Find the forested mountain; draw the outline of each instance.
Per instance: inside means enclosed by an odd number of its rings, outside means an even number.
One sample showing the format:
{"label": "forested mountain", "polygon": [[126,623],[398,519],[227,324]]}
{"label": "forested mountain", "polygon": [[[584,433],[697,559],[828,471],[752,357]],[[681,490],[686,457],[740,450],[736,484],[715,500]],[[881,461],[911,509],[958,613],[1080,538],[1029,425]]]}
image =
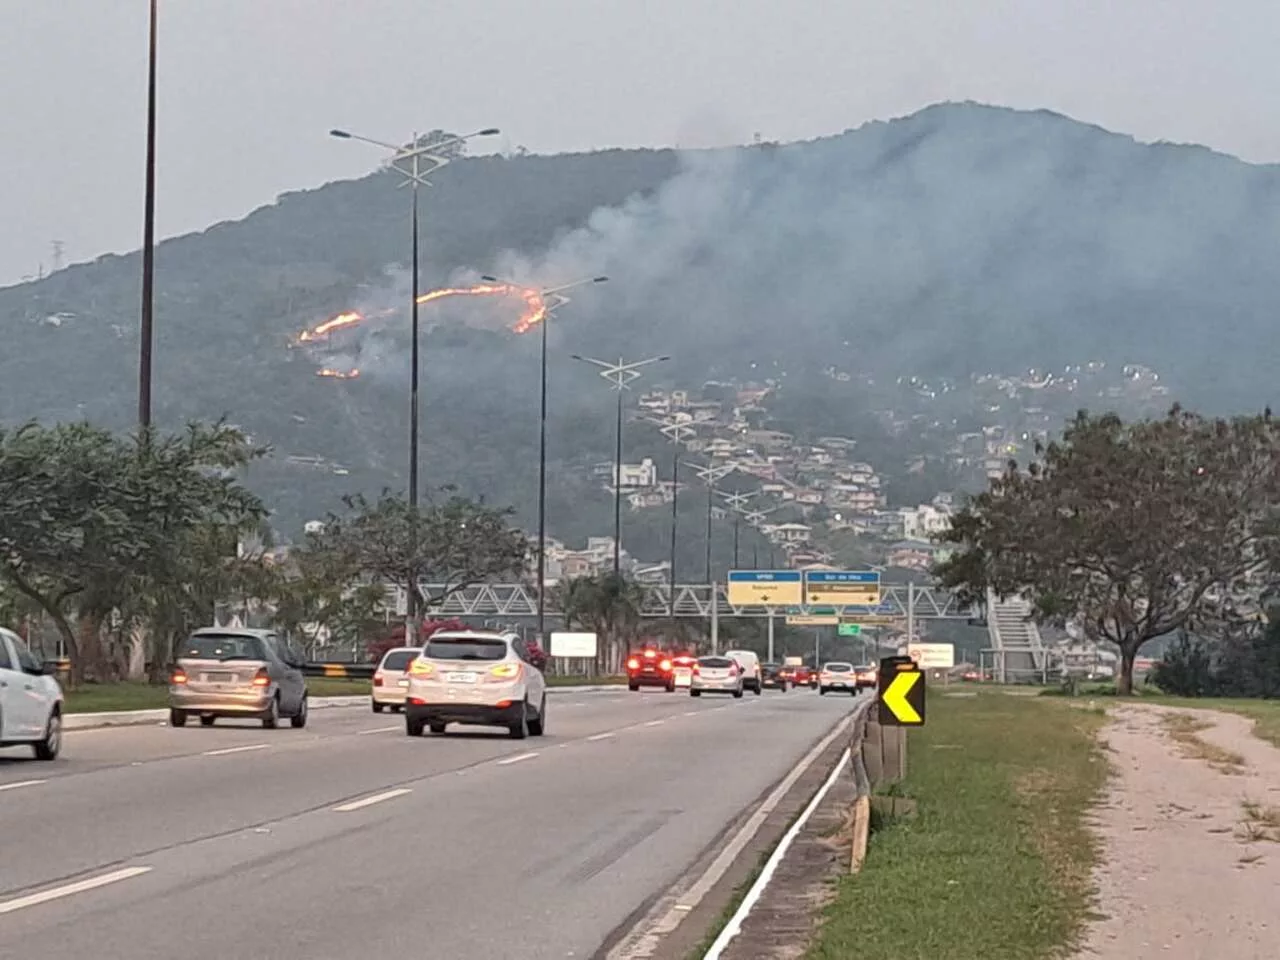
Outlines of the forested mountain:
{"label": "forested mountain", "polygon": [[[570,535],[601,524],[583,519],[605,495],[565,465],[609,458],[612,448],[611,398],[605,385],[567,355],[673,356],[645,382],[695,386],[713,376],[780,380],[794,408],[815,385],[815,415],[829,431],[847,407],[851,425],[870,400],[853,389],[835,409],[823,370],[832,365],[889,379],[904,373],[959,376],[1102,360],[1148,364],[1164,373],[1177,398],[1210,409],[1256,408],[1275,400],[1273,332],[1280,273],[1269,267],[1280,244],[1280,169],[1252,165],[1197,147],[1149,145],[1050,113],[950,104],[812,142],[685,154],[652,150],[462,159],[442,170],[423,200],[424,289],[497,274],[543,286],[607,272],[610,283],[578,292],[553,321],[551,379],[552,524]],[[156,251],[156,412],[161,424],[225,415],[277,450],[254,480],[289,525],[324,511],[345,490],[404,486],[405,310],[364,325],[336,346],[365,366],[358,380],[339,381],[315,375],[327,355],[297,341],[297,332],[345,310],[397,309],[407,298],[401,267],[408,247],[407,195],[385,171],[288,195],[243,219],[165,242]],[[83,418],[126,427],[134,410],[140,265],[136,253],[69,267],[39,281],[0,290],[0,422]],[[424,463],[429,482],[453,481],[529,513],[536,467],[537,338],[509,331],[520,309],[449,301],[425,306]],[[350,473],[292,463],[289,457],[320,457]]]}

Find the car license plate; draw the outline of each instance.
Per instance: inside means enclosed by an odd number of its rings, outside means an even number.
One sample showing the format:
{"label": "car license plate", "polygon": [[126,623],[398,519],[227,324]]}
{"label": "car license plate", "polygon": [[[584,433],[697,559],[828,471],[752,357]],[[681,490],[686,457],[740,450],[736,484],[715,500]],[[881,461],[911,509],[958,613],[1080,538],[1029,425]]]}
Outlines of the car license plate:
{"label": "car license plate", "polygon": [[227,672],[216,672],[214,673],[207,673],[205,676],[206,681],[218,683],[227,683],[234,680],[234,674]]}
{"label": "car license plate", "polygon": [[396,682],[399,687],[408,687],[410,682],[406,679],[401,679]]}
{"label": "car license plate", "polygon": [[468,684],[476,682],[476,674],[468,672],[451,672],[446,675],[446,681],[450,683],[464,683]]}

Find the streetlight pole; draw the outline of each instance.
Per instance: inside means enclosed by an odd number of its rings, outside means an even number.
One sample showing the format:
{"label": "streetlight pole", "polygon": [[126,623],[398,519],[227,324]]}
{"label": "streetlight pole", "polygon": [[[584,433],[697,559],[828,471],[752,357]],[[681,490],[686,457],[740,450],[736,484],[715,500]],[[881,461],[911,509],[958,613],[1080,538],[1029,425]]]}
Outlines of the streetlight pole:
{"label": "streetlight pole", "polygon": [[733,547],[734,560],[733,564],[734,568],[738,568],[739,562],[740,531],[741,518],[747,502],[756,495],[756,491],[742,493],[720,494],[735,513]]}
{"label": "streetlight pole", "polygon": [[152,422],[152,368],[154,281],[154,233],[157,56],[157,0],[150,0],[149,19],[148,83],[144,207],[144,234],[142,254],[142,275],[138,404],[139,427],[148,432]]}
{"label": "streetlight pole", "polygon": [[[538,291],[544,313],[540,326],[540,402],[539,435],[538,524],[537,599],[537,641],[545,647],[545,595],[546,581],[545,564],[546,542],[546,448],[548,325],[555,311],[569,302],[571,298],[563,292],[589,283],[605,283],[609,277],[601,275]],[[508,286],[519,286],[486,274],[480,278],[488,283],[501,283]]]}
{"label": "streetlight pole", "polygon": [[621,499],[622,434],[623,418],[623,390],[630,390],[630,384],[643,375],[640,368],[670,359],[665,355],[632,362],[625,361],[621,358],[615,363],[573,354],[572,359],[599,367],[599,375],[610,383],[612,388],[617,391],[617,405],[615,435],[614,488],[615,501],[614,510],[613,570],[615,581],[620,577]]}
{"label": "streetlight pole", "polygon": [[411,354],[408,469],[408,500],[410,516],[410,545],[411,569],[407,571],[406,622],[405,645],[412,645],[415,639],[418,600],[416,563],[419,486],[419,439],[420,331],[418,293],[419,289],[419,186],[432,186],[428,178],[452,161],[440,152],[476,137],[498,135],[498,128],[487,128],[470,134],[422,145],[415,131],[409,145],[398,145],[366,137],[341,129],[333,129],[328,132],[335,138],[361,141],[391,151],[388,166],[404,178],[397,187],[409,186],[411,195]]}
{"label": "streetlight pole", "polygon": [[737,463],[730,462],[721,464],[711,464],[704,467],[694,467],[697,477],[707,485],[705,548],[705,581],[709,586],[712,582],[712,526],[714,497],[717,492],[714,487],[716,483],[737,469]]}
{"label": "streetlight pole", "polygon": [[678,500],[680,447],[686,438],[696,436],[696,429],[670,417],[657,422],[661,425],[661,431],[673,444],[672,479],[672,508],[670,538],[669,579],[669,611],[673,636],[676,628],[676,578],[678,527]]}

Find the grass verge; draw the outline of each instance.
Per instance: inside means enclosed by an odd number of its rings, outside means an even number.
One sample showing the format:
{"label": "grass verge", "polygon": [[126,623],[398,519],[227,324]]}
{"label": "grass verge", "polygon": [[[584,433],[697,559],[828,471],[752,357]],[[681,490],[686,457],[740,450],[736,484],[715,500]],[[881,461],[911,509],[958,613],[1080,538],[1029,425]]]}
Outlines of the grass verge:
{"label": "grass verge", "polygon": [[1204,740],[1199,733],[1212,727],[1212,723],[1187,713],[1168,713],[1161,716],[1161,722],[1168,736],[1178,745],[1185,757],[1202,760],[1219,772],[1236,775],[1243,773],[1246,762],[1243,756]]}
{"label": "grass verge", "polygon": [[1106,781],[1108,766],[1095,736],[1106,718],[1101,711],[1077,709],[1062,700],[983,693],[973,698],[933,698],[927,727],[909,732],[909,775],[899,792],[917,799],[917,816],[894,822],[873,835],[862,873],[842,880],[809,959],[816,960],[1037,960],[1075,943],[1091,913],[1091,872],[1100,851],[1084,819]]}

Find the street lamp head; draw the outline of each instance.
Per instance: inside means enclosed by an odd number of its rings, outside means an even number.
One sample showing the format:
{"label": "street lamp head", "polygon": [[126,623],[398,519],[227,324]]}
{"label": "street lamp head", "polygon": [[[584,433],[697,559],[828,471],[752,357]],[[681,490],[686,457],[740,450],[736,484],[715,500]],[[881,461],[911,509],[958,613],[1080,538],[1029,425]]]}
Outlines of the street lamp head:
{"label": "street lamp head", "polygon": [[339,129],[332,129],[328,132],[330,136],[343,139],[351,139],[352,135],[347,131]]}
{"label": "street lamp head", "polygon": [[479,136],[492,136],[497,135],[501,132],[499,128],[494,127],[492,128],[487,128],[479,131],[474,135]]}
{"label": "street lamp head", "polygon": [[608,281],[610,277],[602,275],[603,276],[598,276],[592,279],[591,283],[603,283]]}

